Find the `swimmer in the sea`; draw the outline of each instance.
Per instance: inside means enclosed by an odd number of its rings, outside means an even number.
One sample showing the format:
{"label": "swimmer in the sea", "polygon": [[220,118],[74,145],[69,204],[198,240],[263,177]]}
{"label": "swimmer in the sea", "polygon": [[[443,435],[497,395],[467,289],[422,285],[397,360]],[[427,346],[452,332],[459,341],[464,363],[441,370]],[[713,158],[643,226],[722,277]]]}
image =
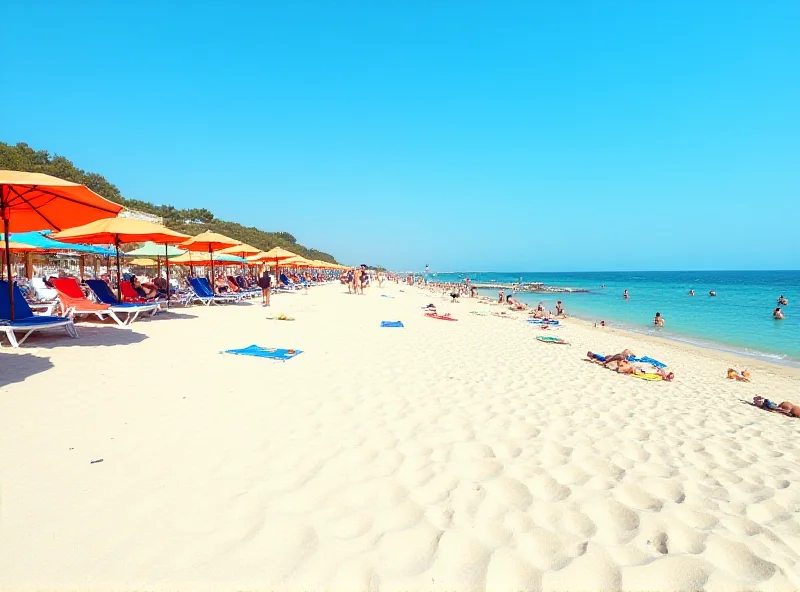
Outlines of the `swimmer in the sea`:
{"label": "swimmer in the sea", "polygon": [[784,319],[784,315],[780,307],[776,307],[773,312],[773,318],[777,320],[781,320]]}
{"label": "swimmer in the sea", "polygon": [[665,322],[664,318],[662,317],[660,312],[657,312],[654,319],[654,325],[657,326],[664,326]]}

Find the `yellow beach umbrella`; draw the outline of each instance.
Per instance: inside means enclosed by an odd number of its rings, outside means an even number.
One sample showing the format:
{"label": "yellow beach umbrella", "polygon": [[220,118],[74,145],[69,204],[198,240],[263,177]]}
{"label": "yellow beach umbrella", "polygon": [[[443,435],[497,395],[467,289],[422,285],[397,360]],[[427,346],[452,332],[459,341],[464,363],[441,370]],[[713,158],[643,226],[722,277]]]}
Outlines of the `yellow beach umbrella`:
{"label": "yellow beach umbrella", "polygon": [[295,256],[295,257],[283,260],[281,264],[296,267],[311,267],[312,265],[310,261],[300,256]]}
{"label": "yellow beach umbrella", "polygon": [[276,280],[279,280],[280,273],[279,270],[279,263],[298,256],[298,255],[281,247],[275,247],[264,253],[262,261],[275,261],[275,268]]}
{"label": "yellow beach umbrella", "polygon": [[154,267],[158,265],[157,261],[147,258],[139,258],[130,260],[129,265],[133,266],[148,267]]}
{"label": "yellow beach umbrella", "polygon": [[261,252],[260,249],[244,243],[240,243],[240,244],[220,250],[218,253],[222,254],[226,254],[233,255],[246,258],[257,254]]}
{"label": "yellow beach umbrella", "polygon": [[116,248],[116,255],[118,290],[118,299],[122,300],[120,283],[121,279],[120,245],[124,243],[134,243],[150,241],[165,245],[165,252],[168,245],[184,241],[188,236],[156,223],[132,218],[119,217],[103,219],[50,235],[49,237],[62,242],[73,243],[98,244],[114,244]]}
{"label": "yellow beach umbrella", "polygon": [[211,271],[211,281],[213,287],[214,275],[214,266],[213,253],[231,247],[241,244],[241,241],[216,233],[210,231],[206,231],[178,245],[179,247],[195,252],[206,252],[209,256]]}

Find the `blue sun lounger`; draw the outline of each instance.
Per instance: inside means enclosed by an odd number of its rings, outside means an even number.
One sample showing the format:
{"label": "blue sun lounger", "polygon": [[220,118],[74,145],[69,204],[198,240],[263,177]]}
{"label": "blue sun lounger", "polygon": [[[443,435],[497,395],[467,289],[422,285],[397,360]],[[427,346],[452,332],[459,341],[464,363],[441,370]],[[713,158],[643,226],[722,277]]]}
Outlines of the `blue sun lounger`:
{"label": "blue sun lounger", "polygon": [[100,303],[110,305],[115,312],[125,312],[128,316],[128,321],[124,324],[129,324],[135,320],[140,313],[150,312],[154,316],[158,310],[161,303],[166,301],[156,301],[145,303],[119,302],[111,289],[104,280],[90,279],[85,281],[95,295]]}
{"label": "blue sun lounger", "polygon": [[[0,279],[0,334],[5,334],[13,348],[18,348],[35,331],[56,328],[64,328],[72,339],[78,337],[77,331],[73,323],[72,319],[58,316],[36,316],[33,312],[16,285],[13,286],[13,292],[15,315],[14,321],[10,320],[10,301],[8,295],[8,282]],[[21,339],[17,339],[15,332],[24,333]]]}
{"label": "blue sun lounger", "polygon": [[267,358],[282,361],[289,360],[304,352],[300,350],[293,350],[277,348],[266,348],[254,344],[244,348],[226,350],[222,353]]}

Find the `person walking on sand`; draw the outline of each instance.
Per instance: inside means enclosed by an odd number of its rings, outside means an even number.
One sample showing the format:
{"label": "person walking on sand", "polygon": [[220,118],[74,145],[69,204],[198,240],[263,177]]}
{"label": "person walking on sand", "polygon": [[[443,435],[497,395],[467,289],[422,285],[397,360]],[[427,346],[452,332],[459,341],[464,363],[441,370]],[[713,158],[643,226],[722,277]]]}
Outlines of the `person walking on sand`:
{"label": "person walking on sand", "polygon": [[266,265],[262,275],[258,280],[258,284],[261,289],[262,293],[262,306],[269,307],[270,305],[271,283],[271,277],[269,273],[269,267]]}

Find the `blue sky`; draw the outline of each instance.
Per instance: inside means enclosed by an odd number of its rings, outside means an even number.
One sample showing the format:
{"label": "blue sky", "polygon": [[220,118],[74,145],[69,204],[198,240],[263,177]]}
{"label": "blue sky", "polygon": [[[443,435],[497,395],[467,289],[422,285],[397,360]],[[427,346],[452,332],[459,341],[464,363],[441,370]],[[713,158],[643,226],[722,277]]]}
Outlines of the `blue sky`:
{"label": "blue sky", "polygon": [[183,207],[209,207],[218,217],[294,234],[304,244],[325,250],[347,263],[368,262],[398,268],[528,270],[663,269],[800,269],[800,1],[720,2],[488,2],[453,1],[355,2],[195,2],[15,2],[4,9],[5,22],[14,23],[0,59],[0,140],[65,155],[82,168],[106,175],[126,196]]}

